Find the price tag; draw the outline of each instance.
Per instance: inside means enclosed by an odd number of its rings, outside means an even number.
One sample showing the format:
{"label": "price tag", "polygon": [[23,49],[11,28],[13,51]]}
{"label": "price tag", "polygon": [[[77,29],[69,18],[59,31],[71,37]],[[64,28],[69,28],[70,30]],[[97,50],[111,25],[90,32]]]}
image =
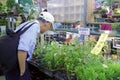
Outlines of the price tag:
{"label": "price tag", "polygon": [[79,28],[78,31],[81,36],[81,34],[84,35],[90,35],[90,29],[88,28]]}

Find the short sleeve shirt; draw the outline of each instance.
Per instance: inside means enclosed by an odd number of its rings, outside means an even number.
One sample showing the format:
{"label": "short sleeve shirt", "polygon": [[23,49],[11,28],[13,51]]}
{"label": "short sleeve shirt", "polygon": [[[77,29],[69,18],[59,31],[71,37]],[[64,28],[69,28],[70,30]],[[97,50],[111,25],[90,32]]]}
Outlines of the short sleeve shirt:
{"label": "short sleeve shirt", "polygon": [[[31,21],[32,22],[29,21],[22,24],[17,27],[17,29],[15,30],[15,32],[18,31],[19,29],[25,25],[25,24],[27,24],[25,27],[25,28],[34,22],[37,22],[31,26],[29,29],[20,36],[19,45],[18,45],[18,50],[23,50],[23,51],[26,51],[28,53],[28,58],[27,59],[28,61],[31,60],[32,57],[32,53],[33,53],[35,47],[35,44],[36,44],[36,39],[39,33],[40,33],[40,23],[36,20],[35,21]],[[30,22],[29,24],[28,22]],[[28,24],[27,24],[28,23]],[[23,29],[24,29],[24,28]]]}

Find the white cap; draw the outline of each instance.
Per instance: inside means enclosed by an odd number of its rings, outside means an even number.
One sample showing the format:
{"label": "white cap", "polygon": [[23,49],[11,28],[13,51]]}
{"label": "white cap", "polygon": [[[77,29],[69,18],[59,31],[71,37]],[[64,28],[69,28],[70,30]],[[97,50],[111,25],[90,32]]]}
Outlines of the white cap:
{"label": "white cap", "polygon": [[52,14],[48,12],[41,12],[40,17],[49,22],[53,24],[54,22],[54,18]]}

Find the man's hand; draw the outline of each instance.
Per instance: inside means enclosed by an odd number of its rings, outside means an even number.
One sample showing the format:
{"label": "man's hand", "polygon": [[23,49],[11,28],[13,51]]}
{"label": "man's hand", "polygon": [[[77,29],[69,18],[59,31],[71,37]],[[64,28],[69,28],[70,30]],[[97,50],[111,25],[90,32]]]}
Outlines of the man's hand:
{"label": "man's hand", "polygon": [[18,59],[20,71],[20,76],[21,76],[25,73],[26,65],[27,52],[23,51],[20,51],[19,49],[18,54]]}

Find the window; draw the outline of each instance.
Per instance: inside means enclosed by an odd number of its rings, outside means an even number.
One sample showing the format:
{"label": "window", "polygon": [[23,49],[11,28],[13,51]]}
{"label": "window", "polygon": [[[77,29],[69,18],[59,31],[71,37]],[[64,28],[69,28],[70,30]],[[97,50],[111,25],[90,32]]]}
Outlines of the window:
{"label": "window", "polygon": [[70,17],[69,16],[68,14],[64,14],[66,15],[64,16],[66,20]]}
{"label": "window", "polygon": [[74,8],[74,6],[70,6],[70,10],[73,10]]}
{"label": "window", "polygon": [[80,18],[80,14],[76,14],[75,17],[76,19]]}
{"label": "window", "polygon": [[64,8],[65,12],[68,12],[70,10],[68,9],[70,8],[66,7]]}

